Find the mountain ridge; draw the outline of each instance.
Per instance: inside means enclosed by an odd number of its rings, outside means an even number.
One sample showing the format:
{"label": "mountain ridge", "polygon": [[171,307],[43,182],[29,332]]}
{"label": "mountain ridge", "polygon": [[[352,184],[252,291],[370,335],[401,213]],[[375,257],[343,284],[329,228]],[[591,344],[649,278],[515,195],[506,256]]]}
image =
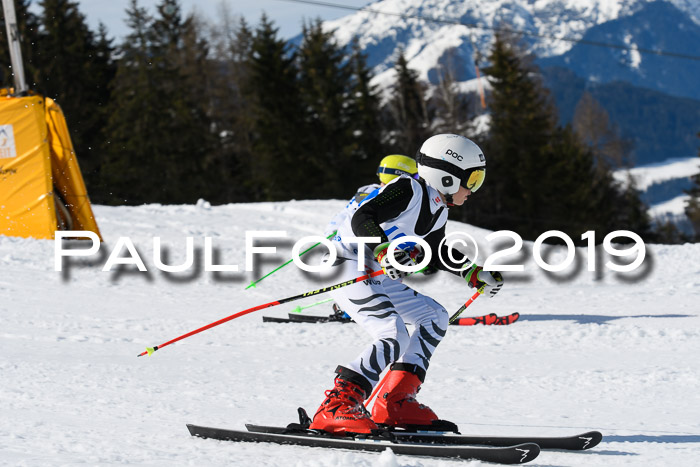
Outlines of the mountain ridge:
{"label": "mountain ridge", "polygon": [[[584,44],[577,44],[564,54],[537,60],[540,66],[560,66],[571,70],[592,82],[603,83],[622,81],[680,97],[700,98],[700,55],[696,61],[668,55],[663,56],[629,50],[603,50],[599,47],[591,47]],[[584,40],[601,42],[624,43],[629,46],[652,50],[656,49],[670,51],[689,56],[696,55],[700,52],[700,26],[691,21],[679,10],[668,2],[657,1],[648,4],[632,15],[616,19],[590,28],[584,36]]]}
{"label": "mountain ridge", "polygon": [[[529,32],[524,41],[529,50],[537,54],[537,62],[555,99],[562,125],[568,123],[583,90],[592,91],[622,132],[621,136],[635,143],[634,158],[637,164],[646,164],[676,157],[691,157],[697,154],[697,133],[700,127],[700,61],[641,53],[631,50],[593,46],[547,39],[552,36],[578,38],[633,47],[681,52],[700,56],[700,46],[693,48],[693,43],[700,43],[700,1],[682,0],[466,0],[458,3],[445,0],[380,0],[367,5],[367,9],[323,24],[326,30],[332,30],[340,46],[349,45],[354,38],[367,57],[374,74],[373,83],[386,92],[395,79],[394,62],[399,50],[403,50],[409,67],[417,71],[420,80],[434,84],[439,83],[442,65],[450,65],[461,88],[476,77],[474,59],[482,66],[493,40],[493,28],[499,25]],[[481,29],[418,19],[415,15],[486,26]],[[379,14],[375,11],[402,12],[411,18]],[[643,130],[639,126],[640,118],[648,119]]]}
{"label": "mountain ridge", "polygon": [[475,50],[482,56],[486,55],[493,41],[495,27],[506,27],[528,33],[523,39],[529,50],[541,59],[562,55],[574,48],[575,44],[558,38],[582,39],[591,28],[613,21],[632,16],[652,3],[663,3],[678,10],[690,25],[700,33],[700,3],[687,0],[553,0],[466,0],[460,3],[447,0],[379,0],[366,5],[367,11],[360,11],[336,20],[323,22],[325,29],[333,30],[340,46],[347,46],[355,39],[360,47],[368,56],[368,64],[373,70],[378,82],[386,81],[391,74],[398,50],[403,50],[409,65],[417,71],[421,79],[436,84],[438,75],[433,71],[452,54],[461,70],[458,81],[475,78],[474,65]]}

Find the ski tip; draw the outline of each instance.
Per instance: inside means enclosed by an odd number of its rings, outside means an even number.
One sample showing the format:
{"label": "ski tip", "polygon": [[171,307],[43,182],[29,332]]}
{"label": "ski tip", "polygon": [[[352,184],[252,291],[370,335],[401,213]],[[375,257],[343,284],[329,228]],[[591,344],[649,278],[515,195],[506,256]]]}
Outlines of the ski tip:
{"label": "ski tip", "polygon": [[537,458],[540,453],[541,449],[539,445],[535,443],[521,443],[523,444],[516,445],[511,448],[520,454],[520,458],[516,460],[518,464],[521,464],[529,462]]}
{"label": "ski tip", "polygon": [[586,450],[590,449],[598,445],[602,441],[603,437],[602,433],[598,431],[591,431],[577,436],[583,443],[581,449]]}
{"label": "ski tip", "polygon": [[249,284],[244,290],[247,290],[251,288],[255,288],[255,284],[253,283]]}
{"label": "ski tip", "polygon": [[511,313],[513,314],[498,317],[495,323],[493,324],[498,325],[507,325],[515,323],[520,318],[520,314],[517,312]]}

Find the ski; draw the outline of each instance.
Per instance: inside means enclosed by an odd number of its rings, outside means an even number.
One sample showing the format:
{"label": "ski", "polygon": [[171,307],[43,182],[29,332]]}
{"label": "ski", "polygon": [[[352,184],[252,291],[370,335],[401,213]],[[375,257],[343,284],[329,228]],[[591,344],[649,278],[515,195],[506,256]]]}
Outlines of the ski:
{"label": "ski", "polygon": [[293,322],[311,323],[318,322],[334,322],[349,323],[353,321],[349,318],[345,318],[341,316],[334,315],[326,316],[317,316],[297,314],[289,313],[289,319]]}
{"label": "ski", "polygon": [[570,450],[577,451],[590,449],[601,443],[603,436],[599,431],[591,431],[571,436],[555,436],[551,437],[533,436],[505,436],[463,435],[419,433],[395,432],[393,433],[397,439],[423,443],[435,442],[443,445],[456,444],[499,446],[509,446],[524,443],[534,443],[544,450]]}
{"label": "ski", "polygon": [[452,322],[451,325],[467,326],[478,325],[476,324],[490,325],[494,324],[498,320],[498,316],[494,313],[489,313],[491,314],[481,316],[471,317],[459,318]]}
{"label": "ski", "polygon": [[506,325],[511,324],[518,320],[520,315],[516,312],[509,315],[503,316],[499,316],[494,313],[482,316],[459,318],[452,322],[451,325],[470,326],[479,324],[488,325]]}
{"label": "ski", "polygon": [[[555,436],[551,437],[533,436],[503,436],[450,434],[442,432],[428,432],[424,431],[414,432],[394,430],[389,432],[394,440],[413,443],[447,445],[481,445],[499,447],[507,447],[527,443],[537,444],[541,449],[558,450],[588,450],[599,444],[602,440],[602,434],[597,431],[592,431],[570,436]],[[294,433],[300,431],[305,432],[302,424],[291,424],[286,428],[246,424],[247,429],[254,432],[276,434]]]}
{"label": "ski", "polygon": [[[336,315],[324,316],[305,315],[293,313],[289,313],[287,318],[280,318],[263,316],[263,322],[274,323],[326,323],[330,322],[351,323],[352,319]],[[494,313],[482,316],[461,318],[456,319],[451,325],[470,326],[479,324],[490,325],[506,325],[511,324],[518,320],[520,315],[516,312],[509,315],[503,316],[499,316]]]}
{"label": "ski", "polygon": [[498,318],[494,325],[508,325],[513,323],[519,319],[520,315],[519,313],[515,312],[513,313],[505,316],[499,317]]}
{"label": "ski", "polygon": [[[506,447],[494,447],[431,443],[418,443],[394,439],[390,432],[384,432],[378,435],[346,436],[339,437],[308,430],[295,430],[285,433],[273,432],[232,430],[206,427],[188,424],[188,429],[191,435],[196,437],[238,442],[259,442],[296,445],[312,447],[362,451],[381,452],[390,448],[394,454],[471,460],[507,464],[520,464],[532,461],[540,452],[539,446],[533,443],[527,443]],[[247,425],[248,430],[255,429],[254,425]]]}
{"label": "ski", "polygon": [[293,322],[289,319],[285,318],[271,317],[263,316],[262,320],[264,321],[262,322],[273,323],[288,323]]}
{"label": "ski", "polygon": [[353,322],[352,319],[335,315],[325,316],[321,316],[305,315],[293,313],[289,313],[287,318],[280,318],[263,316],[263,322],[278,323],[325,323],[332,322],[349,323]]}

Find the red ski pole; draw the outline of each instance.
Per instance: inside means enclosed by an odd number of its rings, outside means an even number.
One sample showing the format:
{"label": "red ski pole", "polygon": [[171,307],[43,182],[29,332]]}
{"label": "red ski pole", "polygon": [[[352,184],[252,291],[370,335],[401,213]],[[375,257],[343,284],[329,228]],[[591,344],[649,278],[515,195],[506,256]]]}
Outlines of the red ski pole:
{"label": "red ski pole", "polygon": [[[451,323],[468,307],[473,303],[480,294],[480,292],[476,292],[466,303],[462,305],[458,311],[450,317],[449,323]],[[374,390],[366,401],[365,406],[368,406],[383,385],[386,378],[388,374],[387,372],[377,385]]]}
{"label": "red ski pole", "polygon": [[138,355],[138,357],[146,355],[150,355],[161,348],[229,321],[252,312],[282,304],[299,299],[321,294],[359,282],[384,274],[384,272],[381,268],[380,270],[346,281],[320,289],[303,293],[295,296],[286,298],[260,305],[241,311],[175,338],[157,346],[151,347],[147,347],[145,351]]}
{"label": "red ski pole", "polygon": [[481,292],[477,291],[464,305],[462,305],[458,311],[450,317],[449,322],[450,324],[454,322],[466,309],[469,306],[481,295]]}

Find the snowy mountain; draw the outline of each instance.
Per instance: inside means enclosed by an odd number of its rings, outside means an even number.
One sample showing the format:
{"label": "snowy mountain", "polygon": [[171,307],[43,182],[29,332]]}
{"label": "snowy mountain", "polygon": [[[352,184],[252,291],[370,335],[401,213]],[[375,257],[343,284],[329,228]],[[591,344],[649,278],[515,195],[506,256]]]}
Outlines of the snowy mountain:
{"label": "snowy mountain", "polygon": [[[378,0],[366,6],[373,11],[361,11],[337,20],[324,22],[324,26],[329,30],[335,30],[339,44],[346,45],[356,38],[359,45],[369,56],[369,65],[373,67],[379,83],[389,78],[383,74],[391,72],[398,50],[403,49],[411,67],[417,70],[421,78],[435,84],[438,80],[438,66],[451,62],[458,72],[457,79],[461,81],[475,77],[473,62],[475,47],[481,55],[487,54],[493,39],[493,28],[515,29],[528,33],[524,40],[539,58],[558,56],[567,53],[574,47],[574,43],[553,38],[583,39],[592,28],[611,22],[619,31],[604,30],[603,41],[638,47],[669,49],[694,54],[698,51],[698,43],[687,43],[683,40],[696,38],[700,30],[700,2],[692,0],[674,0],[667,2],[647,0],[468,0],[457,2],[449,0]],[[647,11],[638,27],[643,31],[652,31],[638,40],[628,22],[613,23],[617,20],[630,17],[643,10]],[[639,66],[641,58],[636,54],[617,50],[616,55],[632,71],[645,72]],[[661,8],[681,14],[680,25],[669,20],[679,19],[674,16],[663,22],[653,16]],[[665,61],[670,76],[676,67],[696,66],[691,60],[676,60],[670,65]],[[695,80],[681,84],[693,88],[691,96],[700,96],[700,85]],[[587,46],[591,54],[610,53],[609,49]],[[655,9],[647,9],[650,3],[665,4]],[[684,89],[676,89],[676,95],[688,95]],[[376,13],[402,13],[404,17]],[[585,64],[575,64],[579,70],[587,68]],[[674,41],[670,35],[675,32],[679,41]],[[644,85],[654,85],[648,79]]]}
{"label": "snowy mountain", "polygon": [[667,159],[694,157],[698,152],[697,133],[700,127],[700,61],[583,44],[551,39],[561,37],[700,56],[700,0],[468,0],[457,2],[446,0],[381,0],[368,4],[367,9],[323,24],[329,30],[334,30],[339,44],[346,45],[355,40],[368,56],[368,62],[375,72],[375,82],[385,89],[393,82],[395,59],[401,49],[422,80],[435,84],[439,81],[442,66],[451,68],[462,89],[475,90],[475,50],[483,57],[479,59],[482,66],[493,40],[494,28],[516,29],[529,33],[523,39],[538,56],[546,84],[554,97],[562,126],[570,123],[577,103],[585,90],[599,101],[621,133],[621,137],[633,144],[632,160],[639,165],[663,162]]}
{"label": "snowy mountain", "polygon": [[578,44],[564,54],[539,61],[540,66],[559,66],[567,68],[594,83],[607,83],[617,81],[627,82],[637,86],[658,90],[674,96],[694,98],[700,100],[700,40],[700,26],[691,20],[689,16],[668,2],[657,1],[646,5],[635,13],[589,28],[582,38],[587,41],[618,44],[650,50],[660,49],[690,56],[698,56],[697,61],[669,56],[662,56],[625,50],[605,49],[585,44]]}
{"label": "snowy mountain", "polygon": [[[263,324],[261,315],[283,316],[298,304],[311,304],[311,299],[252,313],[164,348],[149,357],[135,357],[143,350],[241,310],[327,285],[289,265],[246,292],[245,285],[288,259],[294,239],[319,233],[345,200],[223,205],[110,207],[92,206],[105,241],[95,255],[63,261],[64,272],[54,271],[55,242],[0,236],[0,399],[0,464],[33,466],[82,465],[320,466],[445,467],[483,464],[398,456],[389,451],[375,454],[259,444],[246,445],[190,438],[185,423],[243,429],[245,423],[280,425],[294,421],[299,405],[313,412],[332,383],[334,368],[356,356],[368,335],[355,324]],[[564,466],[700,466],[700,266],[700,245],[646,245],[646,259],[634,273],[614,273],[604,264],[613,258],[601,251],[594,272],[587,271],[587,249],[579,248],[573,266],[559,273],[546,273],[533,262],[533,244],[526,241],[522,253],[502,259],[525,264],[523,273],[505,273],[506,285],[494,299],[478,298],[464,313],[469,315],[522,313],[519,321],[509,326],[451,327],[435,353],[419,398],[444,418],[457,422],[463,434],[555,435],[599,428],[605,436],[601,445],[586,453],[545,451],[534,464]],[[406,279],[412,287],[435,298],[450,311],[458,308],[472,292],[461,279],[446,273]],[[245,230],[284,230],[292,241],[265,243],[279,247],[276,254],[265,254],[253,272],[245,272]],[[140,272],[135,265],[116,266],[112,272],[101,271],[121,237],[130,237],[148,272]],[[186,237],[194,237],[195,266],[180,273],[163,273],[154,267],[154,236],[160,237],[166,265],[186,262]],[[214,273],[203,271],[203,237],[212,237],[217,264],[240,265],[241,273]],[[488,232],[462,223],[448,222],[448,232],[464,231],[484,244]],[[543,255],[551,265],[564,260],[565,251],[557,247]],[[328,315],[330,308],[326,303],[305,312]],[[129,259],[126,248],[116,254]]]}

